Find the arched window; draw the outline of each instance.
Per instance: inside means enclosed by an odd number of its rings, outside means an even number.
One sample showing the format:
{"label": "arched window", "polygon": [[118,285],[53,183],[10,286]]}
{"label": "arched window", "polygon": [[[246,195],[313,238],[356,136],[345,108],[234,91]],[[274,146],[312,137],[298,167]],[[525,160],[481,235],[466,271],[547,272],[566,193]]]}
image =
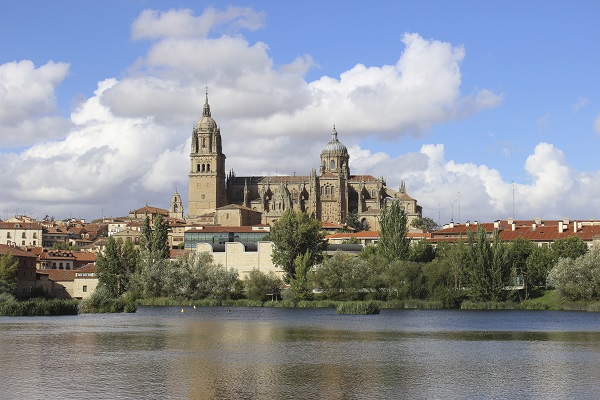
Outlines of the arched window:
{"label": "arched window", "polygon": [[206,171],[209,172],[210,172],[210,164],[207,164],[206,167]]}
{"label": "arched window", "polygon": [[326,162],[327,161],[323,160],[323,167],[324,171],[326,168]]}
{"label": "arched window", "polygon": [[178,208],[177,204],[174,204],[173,208],[173,212],[176,213],[178,212]]}
{"label": "arched window", "polygon": [[335,187],[332,186],[331,189],[331,194],[334,195],[335,193]]}
{"label": "arched window", "polygon": [[203,138],[202,141],[202,147],[206,147],[206,138]]}
{"label": "arched window", "polygon": [[200,164],[197,164],[197,168],[196,172],[200,172],[201,170]]}
{"label": "arched window", "polygon": [[330,163],[330,168],[331,170],[335,169],[335,160],[331,160]]}
{"label": "arched window", "polygon": [[204,163],[203,165],[202,163],[202,172],[205,172],[205,168],[206,168]]}

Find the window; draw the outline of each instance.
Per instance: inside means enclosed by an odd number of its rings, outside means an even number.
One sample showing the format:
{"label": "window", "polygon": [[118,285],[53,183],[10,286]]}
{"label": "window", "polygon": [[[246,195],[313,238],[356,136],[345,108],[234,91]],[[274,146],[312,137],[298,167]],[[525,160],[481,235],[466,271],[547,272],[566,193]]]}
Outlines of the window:
{"label": "window", "polygon": [[11,233],[9,232],[7,232],[7,239],[10,239],[11,237]]}
{"label": "window", "polygon": [[206,167],[206,171],[209,172],[210,172],[210,164],[207,164]]}
{"label": "window", "polygon": [[87,287],[85,284],[82,288],[83,293],[84,292],[87,292]]}
{"label": "window", "polygon": [[335,169],[335,160],[331,160],[330,165],[330,169],[333,169],[331,170]]}
{"label": "window", "polygon": [[36,239],[37,238],[37,234],[35,231],[33,234],[33,238]]}
{"label": "window", "polygon": [[22,246],[25,246],[25,240],[22,241]]}
{"label": "window", "polygon": [[200,168],[201,168],[199,163],[198,165],[197,163],[197,168],[196,172],[200,172]]}
{"label": "window", "polygon": [[36,242],[35,239],[32,243],[33,246],[36,246]]}

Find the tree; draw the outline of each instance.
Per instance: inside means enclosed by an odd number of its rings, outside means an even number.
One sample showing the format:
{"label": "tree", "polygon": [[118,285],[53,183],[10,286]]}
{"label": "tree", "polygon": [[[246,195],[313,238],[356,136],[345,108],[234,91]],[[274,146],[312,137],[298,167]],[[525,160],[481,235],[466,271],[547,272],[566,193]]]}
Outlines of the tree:
{"label": "tree", "polygon": [[407,230],[407,217],[403,207],[399,201],[392,201],[390,206],[385,205],[382,209],[379,217],[380,227],[380,237],[377,248],[381,255],[390,262],[396,259],[405,260],[409,259],[409,241],[406,236]]}
{"label": "tree", "polygon": [[0,254],[0,294],[4,293],[9,294],[13,294],[17,287],[17,280],[16,273],[18,265],[18,261],[10,254]]}
{"label": "tree", "polygon": [[552,251],[556,260],[558,260],[561,258],[568,258],[573,260],[585,254],[588,250],[588,246],[582,239],[577,236],[570,236],[565,239],[558,239],[554,240],[551,246]]}
{"label": "tree", "polygon": [[150,218],[146,215],[142,224],[140,239],[140,248],[143,250],[151,250],[152,242],[152,230],[150,224]]}
{"label": "tree", "polygon": [[546,281],[549,273],[556,263],[555,255],[549,247],[540,247],[534,246],[533,250],[526,261],[526,267],[528,282],[531,286],[546,286]]}
{"label": "tree", "polygon": [[429,241],[421,240],[415,245],[410,247],[410,251],[409,258],[411,261],[425,263],[431,262],[436,256],[435,250]]}
{"label": "tree", "polygon": [[119,297],[124,293],[130,289],[131,282],[138,267],[139,259],[139,255],[131,241],[123,242],[120,238],[116,240],[111,236],[108,240],[104,253],[99,255],[96,261],[96,271],[99,285],[105,288],[107,294],[114,298]]}
{"label": "tree", "polygon": [[253,269],[244,277],[244,287],[247,299],[260,301],[264,301],[268,300],[267,293],[276,293],[282,285],[282,281],[273,271],[269,271],[269,273],[265,273],[257,269]]}
{"label": "tree", "polygon": [[72,245],[67,242],[55,242],[52,247],[53,250],[71,250],[75,251],[79,249],[74,245]]}
{"label": "tree", "polygon": [[346,226],[353,229],[358,232],[363,230],[363,226],[360,220],[358,214],[356,210],[354,210],[347,215],[346,222]]}
{"label": "tree", "polygon": [[600,249],[595,249],[576,259],[566,258],[561,258],[549,273],[548,278],[549,284],[557,289],[560,295],[570,300],[577,301],[587,301],[600,299]]}
{"label": "tree", "polygon": [[418,217],[413,220],[411,224],[413,228],[422,230],[428,232],[439,229],[439,225],[432,219],[428,217]]}
{"label": "tree", "polygon": [[479,225],[476,232],[469,231],[468,241],[469,249],[469,285],[473,298],[477,301],[501,301],[506,299],[506,287],[510,282],[511,269],[509,265],[504,244],[500,242],[497,232],[494,232],[493,246],[489,240],[487,234],[483,226]]}
{"label": "tree", "polygon": [[323,252],[326,248],[326,244],[324,240],[324,234],[321,230],[321,222],[313,215],[309,216],[307,213],[291,209],[287,209],[283,214],[273,225],[269,237],[275,246],[272,255],[273,263],[281,267],[285,272],[284,280],[288,282],[292,279],[296,279],[296,266],[295,261],[298,256],[308,257],[307,262],[308,269],[321,261]]}
{"label": "tree", "polygon": [[311,260],[311,255],[308,250],[306,253],[298,255],[294,261],[295,275],[289,279],[290,286],[290,290],[293,294],[294,300],[306,300],[310,299],[311,295],[308,285],[309,284],[308,277],[309,272],[313,265],[314,265]]}
{"label": "tree", "polygon": [[163,218],[162,214],[158,214],[154,222],[154,230],[151,236],[151,250],[155,252],[161,256],[159,257],[166,259],[170,258],[170,249],[168,241],[168,234],[169,224],[168,220]]}
{"label": "tree", "polygon": [[529,290],[532,286],[533,282],[527,261],[530,256],[536,247],[534,243],[519,236],[517,239],[511,242],[507,249],[507,255],[509,262],[517,277],[521,277],[525,293],[524,299],[528,299],[529,295]]}
{"label": "tree", "polygon": [[459,242],[451,244],[441,244],[436,249],[436,258],[444,261],[448,268],[452,278],[454,289],[462,290],[464,285],[464,279],[468,277],[468,270],[470,251],[465,241],[461,240]]}
{"label": "tree", "polygon": [[103,287],[110,296],[114,298],[119,297],[124,291],[124,286],[125,272],[121,260],[122,242],[120,238],[117,242],[111,235],[108,240],[104,253],[98,256],[96,262],[96,273],[98,277],[98,284]]}
{"label": "tree", "polygon": [[384,278],[390,293],[390,297],[400,299],[421,299],[426,297],[426,278],[423,272],[423,264],[399,259],[389,263],[384,273]]}
{"label": "tree", "polygon": [[311,275],[314,287],[321,289],[325,292],[326,296],[331,299],[350,300],[361,300],[367,293],[364,289],[370,289],[369,283],[372,272],[370,266],[364,259],[346,254],[339,251],[331,257],[327,259],[315,269],[315,273]]}

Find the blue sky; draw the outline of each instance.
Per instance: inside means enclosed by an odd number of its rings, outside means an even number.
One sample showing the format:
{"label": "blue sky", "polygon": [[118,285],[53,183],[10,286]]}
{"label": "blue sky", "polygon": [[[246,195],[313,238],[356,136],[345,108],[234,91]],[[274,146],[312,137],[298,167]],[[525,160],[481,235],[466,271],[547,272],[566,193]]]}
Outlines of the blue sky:
{"label": "blue sky", "polygon": [[439,222],[501,219],[513,216],[520,218],[598,218],[596,200],[600,192],[600,163],[595,155],[600,133],[599,57],[596,43],[600,33],[597,2],[508,1],[501,4],[471,1],[372,1],[291,2],[115,1],[76,3],[68,1],[24,1],[0,4],[0,208],[0,219],[20,212],[41,218],[47,213],[58,218],[119,216],[145,204],[166,208],[174,189],[186,199],[189,140],[194,122],[199,119],[207,85],[213,116],[221,128],[227,163],[238,175],[307,174],[318,165],[319,150],[327,143],[333,123],[351,154],[351,173],[385,176],[389,186],[396,187],[405,179],[408,192],[423,206],[424,214]]}

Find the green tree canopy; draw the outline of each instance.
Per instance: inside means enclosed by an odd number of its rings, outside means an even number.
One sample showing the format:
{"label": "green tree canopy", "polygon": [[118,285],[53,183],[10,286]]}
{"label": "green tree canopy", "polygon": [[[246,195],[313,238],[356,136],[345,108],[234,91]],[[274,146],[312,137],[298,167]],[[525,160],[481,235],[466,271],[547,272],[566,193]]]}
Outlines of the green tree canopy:
{"label": "green tree canopy", "polygon": [[556,260],[552,250],[548,247],[540,247],[534,246],[533,250],[526,261],[526,268],[528,280],[528,283],[534,286],[546,286],[546,281],[549,273],[556,263]]}
{"label": "green tree canopy", "polygon": [[282,285],[282,280],[271,270],[268,274],[257,269],[252,269],[244,278],[244,287],[247,299],[262,301],[268,300],[267,293],[276,293]]}
{"label": "green tree canopy", "polygon": [[432,219],[428,217],[418,217],[413,220],[411,224],[413,228],[422,230],[428,232],[439,229],[439,225]]}
{"label": "green tree canopy", "polygon": [[383,207],[379,218],[380,226],[380,238],[377,247],[379,253],[390,262],[396,259],[405,260],[409,259],[409,248],[410,242],[406,236],[407,230],[407,216],[402,205],[399,201],[392,201],[390,204]]}
{"label": "green tree canopy", "polygon": [[139,256],[132,242],[128,241],[124,244],[120,237],[117,241],[111,236],[108,240],[104,253],[98,256],[96,262],[96,273],[98,277],[98,284],[105,289],[107,294],[114,298],[119,297],[129,289],[130,281],[137,268]]}
{"label": "green tree canopy", "polygon": [[571,236],[565,239],[557,239],[552,242],[551,248],[556,260],[563,258],[575,259],[587,253],[588,247],[586,243],[582,239],[577,236]]}
{"label": "green tree canopy", "polygon": [[506,288],[510,281],[511,271],[506,252],[506,248],[504,244],[500,242],[497,232],[494,232],[492,245],[483,226],[479,225],[475,234],[471,230],[468,237],[469,253],[468,265],[469,271],[469,285],[473,298],[478,301],[502,301],[506,299],[507,295]]}
{"label": "green tree canopy", "polygon": [[576,259],[564,257],[560,259],[550,272],[548,278],[549,284],[557,289],[560,295],[570,300],[577,301],[588,301],[600,299],[600,249],[595,249]]}
{"label": "green tree canopy", "polygon": [[346,225],[350,228],[355,229],[353,230],[357,232],[363,230],[363,226],[359,218],[358,214],[356,210],[354,210],[347,215],[346,221]]}
{"label": "green tree canopy", "polygon": [[52,247],[53,250],[69,250],[76,251],[79,249],[74,245],[72,245],[67,242],[55,242]]}
{"label": "green tree canopy", "polygon": [[272,256],[273,262],[284,270],[286,274],[284,278],[287,282],[296,278],[296,266],[295,261],[298,256],[308,257],[308,269],[322,260],[322,253],[326,248],[326,244],[324,240],[324,234],[321,230],[321,222],[313,215],[309,216],[307,213],[291,209],[287,209],[279,219],[274,223],[269,236],[270,240],[275,244]]}
{"label": "green tree canopy", "polygon": [[13,294],[17,287],[17,282],[16,271],[18,266],[18,262],[12,255],[8,254],[0,254],[0,294],[5,293],[9,294]]}

